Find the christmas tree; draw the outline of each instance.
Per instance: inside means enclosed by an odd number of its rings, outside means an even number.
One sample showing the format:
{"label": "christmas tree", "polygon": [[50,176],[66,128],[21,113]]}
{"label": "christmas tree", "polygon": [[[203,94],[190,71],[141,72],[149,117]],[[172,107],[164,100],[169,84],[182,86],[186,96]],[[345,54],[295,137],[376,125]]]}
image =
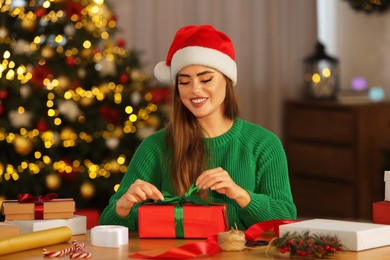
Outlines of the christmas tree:
{"label": "christmas tree", "polygon": [[15,199],[19,193],[29,193],[36,196],[54,192],[61,198],[75,198],[77,208],[92,207],[102,209],[107,203],[109,198],[116,190],[134,152],[141,140],[164,125],[167,113],[161,109],[169,95],[169,89],[150,87],[150,79],[141,71],[140,52],[125,49],[125,41],[120,39],[114,40],[113,35],[117,32],[116,17],[111,7],[103,0],[0,0],[0,183],[0,200]]}

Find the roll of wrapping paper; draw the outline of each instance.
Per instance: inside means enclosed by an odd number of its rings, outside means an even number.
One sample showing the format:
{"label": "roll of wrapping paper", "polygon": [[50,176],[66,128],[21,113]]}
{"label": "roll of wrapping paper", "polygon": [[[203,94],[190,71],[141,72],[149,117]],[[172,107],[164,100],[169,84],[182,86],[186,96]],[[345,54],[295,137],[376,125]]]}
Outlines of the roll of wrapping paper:
{"label": "roll of wrapping paper", "polygon": [[63,227],[53,228],[29,233],[0,240],[0,256],[2,255],[19,252],[23,251],[47,246],[66,242],[70,240],[72,236],[71,228],[63,226]]}

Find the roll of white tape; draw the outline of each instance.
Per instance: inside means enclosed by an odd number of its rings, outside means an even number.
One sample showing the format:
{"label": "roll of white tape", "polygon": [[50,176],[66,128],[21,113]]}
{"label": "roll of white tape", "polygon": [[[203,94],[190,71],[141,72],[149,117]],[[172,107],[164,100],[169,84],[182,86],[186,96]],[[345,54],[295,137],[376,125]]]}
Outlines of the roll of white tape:
{"label": "roll of white tape", "polygon": [[129,235],[127,227],[116,225],[102,225],[100,226],[96,226],[91,229],[91,243],[93,246],[110,247],[120,247],[120,246],[128,243],[128,235]]}

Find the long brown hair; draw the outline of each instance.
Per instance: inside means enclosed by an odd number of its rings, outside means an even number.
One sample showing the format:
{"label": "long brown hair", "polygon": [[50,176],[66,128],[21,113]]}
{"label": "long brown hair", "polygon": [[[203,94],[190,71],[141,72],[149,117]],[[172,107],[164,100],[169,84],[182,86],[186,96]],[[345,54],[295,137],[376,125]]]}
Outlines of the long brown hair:
{"label": "long brown hair", "polygon": [[[173,108],[171,120],[167,127],[167,138],[168,146],[172,152],[168,166],[171,172],[171,176],[175,190],[176,196],[183,196],[190,186],[195,182],[197,178],[207,167],[207,163],[211,163],[211,154],[207,151],[203,140],[204,132],[196,117],[184,106],[180,98],[178,89],[177,78],[173,95]],[[232,81],[225,76],[226,82],[226,96],[224,102],[224,115],[230,119],[234,119],[238,116],[239,110],[238,102],[236,98]],[[207,193],[198,195],[203,198],[207,198]]]}

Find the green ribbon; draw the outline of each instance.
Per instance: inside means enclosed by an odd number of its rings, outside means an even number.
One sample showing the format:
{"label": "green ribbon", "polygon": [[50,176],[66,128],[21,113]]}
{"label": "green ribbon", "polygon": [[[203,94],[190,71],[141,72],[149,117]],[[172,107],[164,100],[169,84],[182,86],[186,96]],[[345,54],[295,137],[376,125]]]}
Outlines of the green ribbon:
{"label": "green ribbon", "polygon": [[184,238],[184,224],[183,203],[192,203],[205,206],[209,206],[209,204],[198,197],[194,195],[199,191],[199,188],[193,183],[183,196],[184,197],[179,197],[166,192],[162,192],[163,196],[164,196],[164,200],[155,201],[155,204],[176,204],[174,208],[175,226],[176,238]]}

